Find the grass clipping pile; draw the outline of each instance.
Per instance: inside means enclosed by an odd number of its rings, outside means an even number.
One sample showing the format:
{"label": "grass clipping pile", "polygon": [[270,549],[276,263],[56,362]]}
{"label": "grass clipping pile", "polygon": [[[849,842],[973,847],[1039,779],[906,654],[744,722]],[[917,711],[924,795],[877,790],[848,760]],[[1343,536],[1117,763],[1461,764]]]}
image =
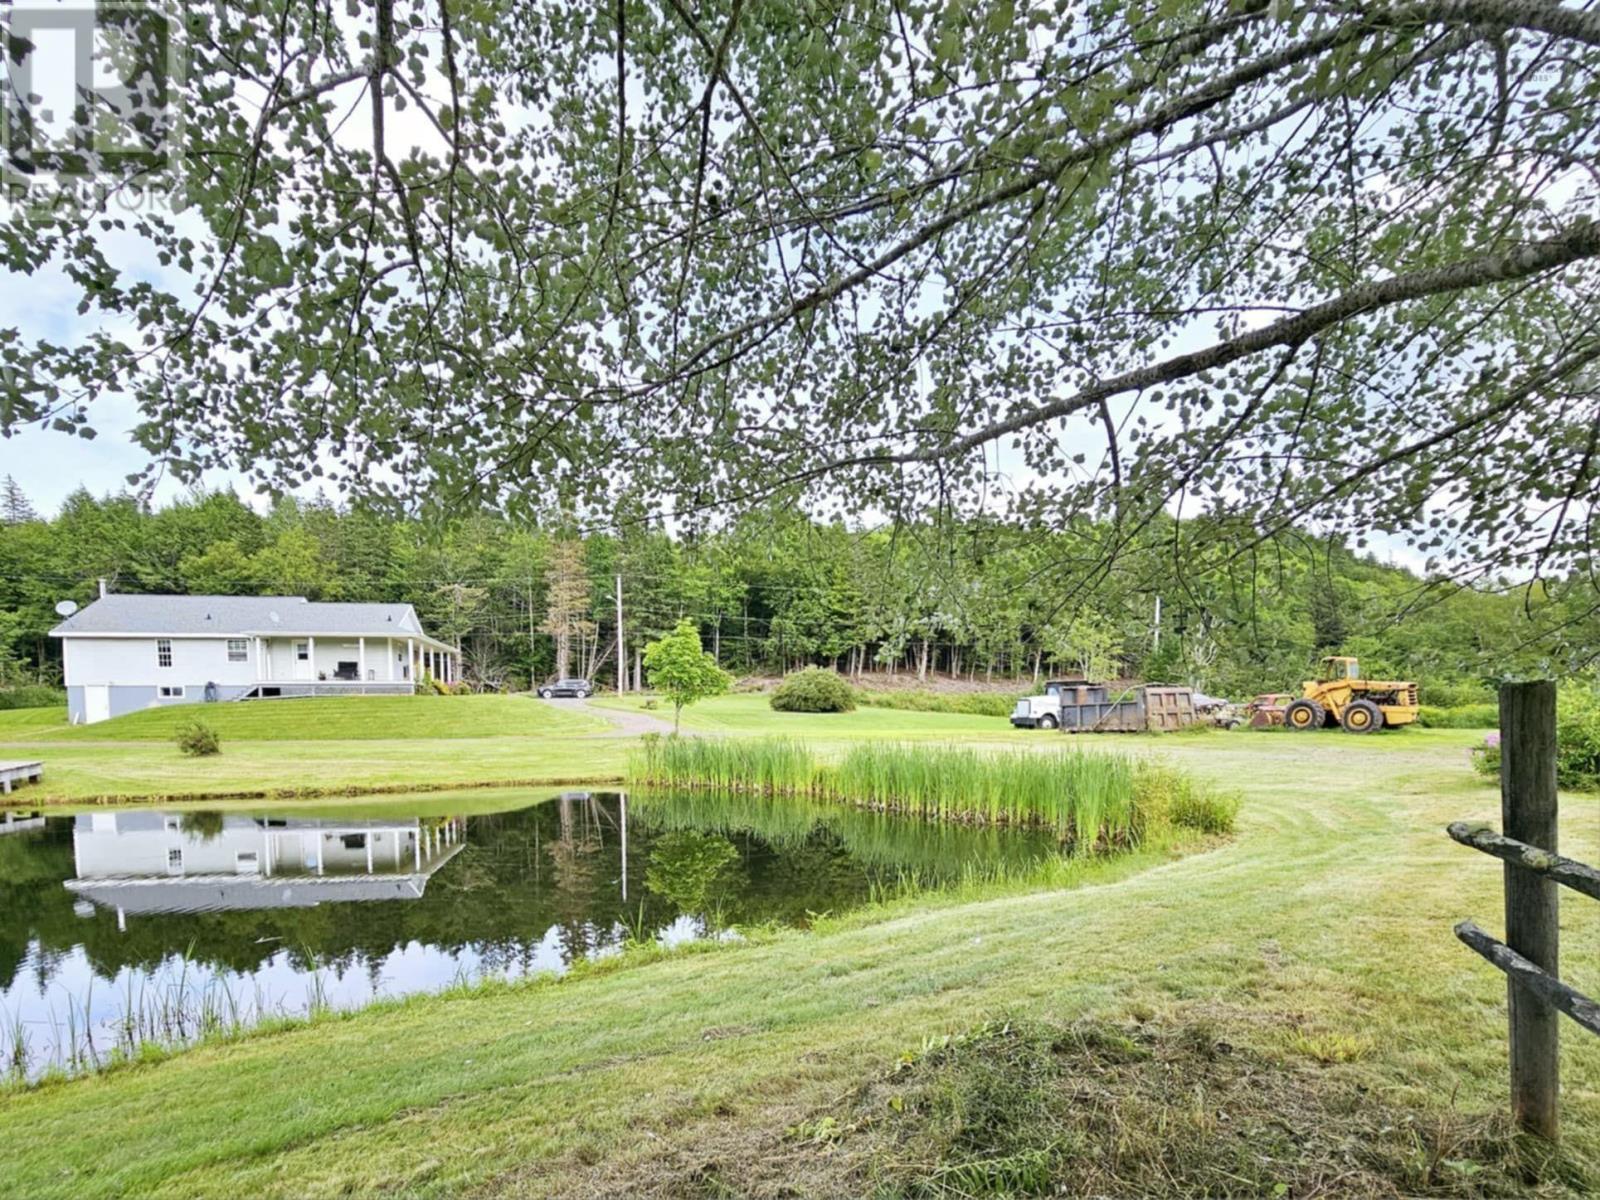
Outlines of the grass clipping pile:
{"label": "grass clipping pile", "polygon": [[827,1110],[780,1129],[759,1130],[728,1119],[644,1163],[602,1171],[591,1183],[648,1196],[960,1198],[1079,1195],[1117,1197],[1341,1197],[1582,1195],[1590,1182],[1577,1167],[1514,1139],[1505,1120],[1440,1111],[1416,1116],[1384,1105],[1341,1070],[1272,1060],[1224,1041],[1215,1025],[1202,1021],[1174,1027],[1082,1023],[1063,1028],[1000,1021],[931,1041]]}

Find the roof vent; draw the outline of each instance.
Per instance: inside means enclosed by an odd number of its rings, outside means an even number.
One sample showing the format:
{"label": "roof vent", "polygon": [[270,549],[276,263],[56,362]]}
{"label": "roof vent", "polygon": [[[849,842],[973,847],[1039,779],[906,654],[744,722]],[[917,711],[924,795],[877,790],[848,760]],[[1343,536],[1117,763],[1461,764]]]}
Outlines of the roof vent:
{"label": "roof vent", "polygon": [[271,610],[269,613],[269,619],[274,623],[279,623],[281,619],[279,613],[275,610]]}

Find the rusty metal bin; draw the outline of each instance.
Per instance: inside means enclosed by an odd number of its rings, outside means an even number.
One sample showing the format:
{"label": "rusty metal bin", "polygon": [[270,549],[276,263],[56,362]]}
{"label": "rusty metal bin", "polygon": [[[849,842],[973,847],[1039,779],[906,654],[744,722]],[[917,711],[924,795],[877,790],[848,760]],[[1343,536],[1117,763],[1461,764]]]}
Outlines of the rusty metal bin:
{"label": "rusty metal bin", "polygon": [[1058,689],[1061,705],[1061,729],[1070,732],[1140,732],[1149,730],[1170,731],[1186,727],[1196,722],[1192,688],[1155,685],[1115,688],[1105,683],[1070,683]]}

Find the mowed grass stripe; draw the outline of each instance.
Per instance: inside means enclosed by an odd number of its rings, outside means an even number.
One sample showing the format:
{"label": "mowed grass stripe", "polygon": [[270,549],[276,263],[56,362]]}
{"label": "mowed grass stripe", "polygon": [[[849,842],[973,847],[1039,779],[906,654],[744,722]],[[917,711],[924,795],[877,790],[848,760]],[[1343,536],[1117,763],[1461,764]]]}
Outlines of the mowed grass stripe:
{"label": "mowed grass stripe", "polygon": [[66,726],[64,713],[53,710],[16,710],[0,713],[0,739],[42,737],[67,742],[171,740],[180,726],[198,718],[215,728],[225,744],[233,741],[300,741],[488,738],[593,732],[607,728],[602,717],[545,704],[525,696],[420,696],[362,696],[280,699],[150,708],[87,726]]}

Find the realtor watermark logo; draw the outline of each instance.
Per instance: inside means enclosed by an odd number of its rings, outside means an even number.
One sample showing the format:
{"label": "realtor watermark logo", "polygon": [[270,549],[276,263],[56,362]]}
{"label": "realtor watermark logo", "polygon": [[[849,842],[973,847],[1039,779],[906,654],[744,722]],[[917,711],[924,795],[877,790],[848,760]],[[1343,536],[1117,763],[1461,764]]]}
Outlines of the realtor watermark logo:
{"label": "realtor watermark logo", "polygon": [[66,205],[133,210],[176,208],[183,156],[183,25],[177,10],[161,4],[103,0],[91,6],[55,3],[0,5],[5,71],[0,127],[0,204],[55,208]]}

